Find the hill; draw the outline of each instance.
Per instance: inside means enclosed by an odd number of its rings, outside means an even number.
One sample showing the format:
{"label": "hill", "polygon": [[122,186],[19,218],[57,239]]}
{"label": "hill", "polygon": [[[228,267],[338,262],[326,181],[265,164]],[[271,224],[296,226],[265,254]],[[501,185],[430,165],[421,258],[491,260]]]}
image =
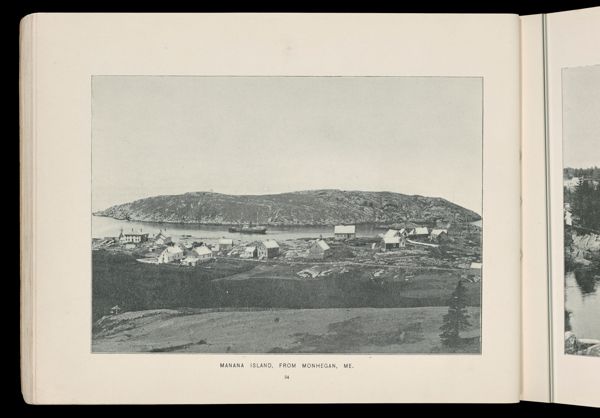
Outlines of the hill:
{"label": "hill", "polygon": [[386,224],[407,222],[431,223],[437,220],[467,222],[479,220],[480,216],[474,212],[441,198],[385,192],[344,191],[340,190],[312,190],[277,194],[261,195],[230,195],[208,192],[195,192],[178,195],[169,195],[150,197],[114,206],[93,215],[140,221],[198,224],[223,224],[254,223],[277,226],[294,225],[322,225],[371,223]]}

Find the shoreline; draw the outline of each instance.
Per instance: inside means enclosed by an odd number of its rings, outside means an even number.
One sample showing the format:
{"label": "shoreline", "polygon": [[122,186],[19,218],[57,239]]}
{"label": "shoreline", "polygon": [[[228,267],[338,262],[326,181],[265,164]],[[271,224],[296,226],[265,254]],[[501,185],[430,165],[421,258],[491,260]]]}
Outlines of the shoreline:
{"label": "shoreline", "polygon": [[[294,227],[332,227],[338,225],[372,226],[372,227],[380,229],[390,229],[394,225],[400,224],[404,222],[395,222],[388,224],[380,223],[376,221],[371,221],[367,222],[349,222],[327,223],[312,224],[304,223],[289,224],[269,223],[261,223],[256,225],[279,228]],[[205,223],[193,222],[171,221],[168,220],[160,221],[133,219],[117,218],[113,216],[92,213],[91,217],[107,218],[119,221],[155,224],[183,225],[188,226],[200,226],[223,227],[239,226],[241,223]],[[470,224],[472,225],[477,222],[482,222],[484,218],[480,217],[479,219],[470,221],[458,222],[461,224]],[[410,221],[405,223],[420,225],[422,224]]]}

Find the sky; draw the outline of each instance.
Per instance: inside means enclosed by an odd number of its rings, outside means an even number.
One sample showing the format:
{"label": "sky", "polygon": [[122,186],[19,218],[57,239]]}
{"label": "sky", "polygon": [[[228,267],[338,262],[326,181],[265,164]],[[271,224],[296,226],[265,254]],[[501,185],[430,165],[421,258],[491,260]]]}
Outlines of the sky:
{"label": "sky", "polygon": [[482,78],[466,77],[203,77],[181,76],[93,76],[92,81],[92,211],[150,196],[198,191],[210,191],[228,194],[267,194],[316,189],[386,191],[444,198],[482,214]]}
{"label": "sky", "polygon": [[563,87],[562,91],[563,99],[563,161],[564,167],[585,168],[596,166],[600,167],[600,65],[564,69],[562,75]]}

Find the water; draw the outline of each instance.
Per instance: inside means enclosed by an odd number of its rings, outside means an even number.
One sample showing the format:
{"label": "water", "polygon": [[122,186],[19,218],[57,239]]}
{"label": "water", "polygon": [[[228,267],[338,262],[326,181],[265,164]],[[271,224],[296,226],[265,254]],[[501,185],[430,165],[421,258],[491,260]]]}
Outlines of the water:
{"label": "water", "polygon": [[[107,217],[92,216],[92,238],[117,237],[121,230],[128,232],[134,231],[155,234],[161,230],[175,241],[179,241],[184,239],[199,240],[210,242],[215,242],[220,238],[230,238],[243,241],[252,241],[270,238],[277,240],[283,240],[305,238],[317,238],[321,235],[324,239],[333,237],[333,226],[327,226],[268,226],[267,234],[250,234],[230,233],[227,226],[200,225],[161,223],[118,220]],[[356,225],[356,232],[358,237],[373,237],[386,230],[373,225]],[[191,235],[191,237],[182,237],[182,235]]]}
{"label": "water", "polygon": [[588,270],[583,272],[578,272],[577,277],[575,272],[567,272],[565,283],[565,301],[566,309],[571,312],[570,323],[574,334],[579,338],[600,339],[600,280],[594,280],[594,274],[600,275],[600,272]]}

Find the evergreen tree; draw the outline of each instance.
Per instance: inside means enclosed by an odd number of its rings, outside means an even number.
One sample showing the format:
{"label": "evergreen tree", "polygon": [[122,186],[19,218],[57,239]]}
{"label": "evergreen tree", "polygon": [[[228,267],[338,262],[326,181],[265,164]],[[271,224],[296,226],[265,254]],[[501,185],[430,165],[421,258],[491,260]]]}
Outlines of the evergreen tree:
{"label": "evergreen tree", "polygon": [[572,205],[572,214],[576,217],[577,225],[586,228],[597,230],[600,228],[600,188],[591,180],[585,179],[581,177],[578,183],[575,187],[571,195]]}
{"label": "evergreen tree", "polygon": [[449,301],[449,307],[448,312],[443,319],[443,324],[440,329],[442,332],[440,335],[443,345],[451,347],[455,347],[459,345],[461,341],[460,332],[467,329],[471,326],[466,306],[466,289],[461,279],[459,281]]}

